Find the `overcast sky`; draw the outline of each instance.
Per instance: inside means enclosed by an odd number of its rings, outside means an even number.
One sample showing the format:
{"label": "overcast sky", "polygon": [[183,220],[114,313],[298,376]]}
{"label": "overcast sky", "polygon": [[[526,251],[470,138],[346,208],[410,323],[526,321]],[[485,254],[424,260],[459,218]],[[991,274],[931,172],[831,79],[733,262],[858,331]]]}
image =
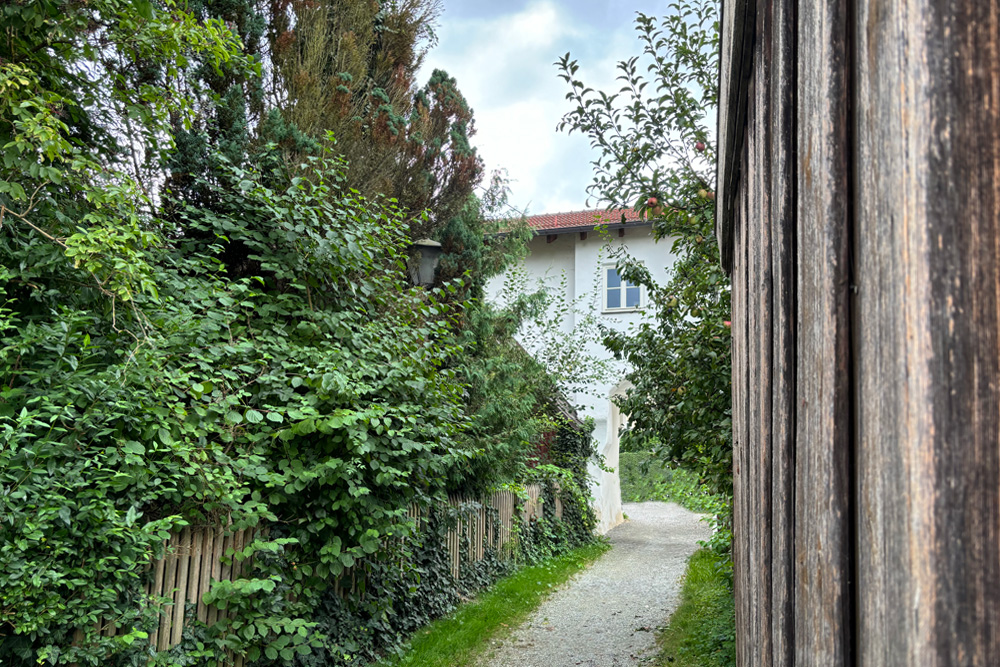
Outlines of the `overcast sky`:
{"label": "overcast sky", "polygon": [[474,110],[477,133],[473,139],[489,171],[506,167],[512,180],[512,203],[535,214],[584,209],[591,176],[589,161],[595,156],[586,139],[576,133],[571,136],[556,131],[556,125],[570,106],[564,95],[569,87],[558,77],[554,62],[568,51],[581,63],[580,77],[588,86],[609,90],[613,89],[616,62],[637,54],[641,48],[633,28],[636,10],[652,15],[664,10],[666,3],[649,0],[444,0],[445,9],[438,28],[439,44],[428,55],[422,80],[426,80],[432,68],[445,69],[454,79]]}

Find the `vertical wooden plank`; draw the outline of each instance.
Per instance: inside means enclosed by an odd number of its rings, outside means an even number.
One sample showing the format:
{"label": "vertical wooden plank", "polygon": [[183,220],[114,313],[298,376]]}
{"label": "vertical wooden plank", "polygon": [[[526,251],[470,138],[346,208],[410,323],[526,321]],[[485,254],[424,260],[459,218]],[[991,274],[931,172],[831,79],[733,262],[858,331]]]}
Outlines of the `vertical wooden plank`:
{"label": "vertical wooden plank", "polygon": [[203,530],[202,563],[200,569],[200,576],[198,596],[198,605],[197,614],[198,620],[204,623],[208,623],[209,607],[203,601],[204,594],[210,590],[211,582],[212,560],[212,556],[214,552],[214,544],[215,528],[206,526]]}
{"label": "vertical wooden plank", "polygon": [[504,508],[505,504],[503,492],[499,492],[494,496],[497,510],[495,532],[494,540],[495,548],[499,550],[502,548],[505,528]]}
{"label": "vertical wooden plank", "polygon": [[[513,530],[513,524],[516,513],[518,511],[519,503],[518,499],[514,496],[513,492],[510,492],[510,500],[508,522],[508,526],[511,531]],[[514,534],[510,533],[511,539],[513,539],[513,535]]]}
{"label": "vertical wooden plank", "polygon": [[856,335],[858,340],[859,538],[859,663],[863,665],[992,665],[1000,654],[1000,458],[998,454],[1000,407],[998,335],[1000,316],[1000,10],[996,2],[965,0],[947,3],[924,0],[898,4],[859,0],[856,20],[858,209],[856,249],[859,265]]}
{"label": "vertical wooden plank", "polygon": [[[232,571],[233,563],[231,559],[228,555],[233,548],[234,542],[234,535],[228,526],[223,537],[223,544],[220,553],[220,558],[221,570],[219,578],[220,581],[232,581]],[[222,559],[226,559],[224,562]]]}
{"label": "vertical wooden plank", "polygon": [[748,461],[748,502],[750,529],[748,551],[750,614],[746,630],[749,634],[747,659],[751,665],[769,667],[771,663],[771,475],[772,359],[771,192],[771,60],[772,2],[760,2],[757,6],[755,39],[753,49],[752,77],[748,88],[747,133],[746,139],[748,162],[745,174],[748,216],[745,221],[747,232],[747,315],[748,337],[747,355],[748,381],[748,440],[746,450]]}
{"label": "vertical wooden plank", "polygon": [[507,532],[507,527],[506,509],[507,499],[505,491],[497,494],[497,509],[495,535],[495,545],[498,550],[502,549],[505,543]]}
{"label": "vertical wooden plank", "polygon": [[[172,534],[168,542],[167,550],[164,560],[164,576],[161,594],[166,597],[173,597],[175,592],[177,561],[177,547],[180,537],[176,534]],[[171,645],[171,626],[173,605],[164,605],[160,611],[160,619],[157,643],[157,649],[161,651],[168,649]]]}
{"label": "vertical wooden plank", "polygon": [[763,566],[761,559],[761,512],[758,481],[760,477],[758,451],[761,445],[759,438],[761,389],[758,385],[761,371],[758,345],[760,312],[758,303],[760,239],[761,222],[758,218],[762,185],[760,178],[760,138],[756,133],[759,110],[755,94],[760,87],[756,78],[751,78],[748,91],[746,150],[746,166],[743,180],[746,199],[744,206],[746,213],[743,223],[746,230],[746,247],[740,251],[745,261],[745,332],[744,363],[747,392],[745,398],[745,435],[743,457],[746,474],[743,490],[745,501],[747,527],[746,562],[746,618],[744,628],[748,638],[744,645],[746,664],[757,667],[760,641],[761,594],[760,571]]}
{"label": "vertical wooden plank", "polygon": [[507,491],[507,499],[505,504],[506,516],[505,524],[506,529],[505,536],[505,545],[513,540],[513,528],[514,520],[517,504],[517,500],[512,491]]}
{"label": "vertical wooden plank", "polygon": [[196,527],[191,529],[191,539],[190,568],[188,574],[188,584],[186,594],[186,602],[196,605],[199,603],[200,595],[201,568],[202,564],[205,528],[201,527]]}
{"label": "vertical wooden plank", "polygon": [[795,664],[804,667],[835,667],[852,664],[852,484],[853,423],[851,386],[850,271],[851,179],[849,153],[849,5],[847,0],[803,0],[798,4],[797,201],[798,302],[795,512]]}
{"label": "vertical wooden plank", "polygon": [[[911,326],[906,302],[916,299],[926,305],[926,278],[918,276],[916,284],[910,281],[907,255],[914,250],[926,255],[926,237],[917,248],[908,237],[909,216],[916,215],[914,232],[923,236],[923,215],[911,204],[908,210],[902,191],[904,170],[895,133],[916,131],[902,120],[909,103],[901,96],[883,88],[901,86],[900,73],[882,72],[882,68],[901,68],[901,51],[894,42],[897,10],[859,1],[857,21],[865,21],[857,42],[857,133],[858,194],[855,242],[858,271],[857,339],[859,515],[859,612],[867,616],[858,628],[859,662],[864,665],[916,665],[913,641],[917,614],[898,614],[888,606],[902,604],[916,611],[906,591],[914,572],[906,527],[908,510],[898,499],[913,497],[912,470],[920,464],[909,457],[928,445],[907,446],[890,442],[894,437],[921,438],[932,426],[926,421],[917,432],[906,433],[907,428],[930,416],[925,410],[927,389],[919,358],[906,359],[913,353],[899,356],[881,348],[905,349]],[[906,362],[916,363],[917,376],[910,379]],[[913,392],[912,405],[905,398]],[[929,347],[925,340],[918,347]]]}
{"label": "vertical wooden plank", "polygon": [[475,538],[477,521],[475,515],[467,514],[465,523],[466,527],[465,543],[466,543],[468,552],[466,557],[468,562],[471,563],[476,560],[477,549],[475,543]]}
{"label": "vertical wooden plank", "polygon": [[[77,646],[81,644],[83,640],[84,636],[83,630],[77,627],[74,631],[72,641],[72,645]],[[79,663],[70,663],[68,667],[79,667]]]}
{"label": "vertical wooden plank", "polygon": [[[234,542],[234,536],[231,529],[231,519],[224,530],[224,534],[222,540],[222,547],[219,551],[218,559],[221,566],[221,570],[219,576],[219,581],[232,581],[232,575],[233,565],[232,560],[226,555],[231,552]],[[219,609],[218,616],[218,620],[229,618],[228,609]],[[225,563],[222,559],[226,559]]]}
{"label": "vertical wooden plank", "polygon": [[[224,546],[224,529],[213,526],[212,533],[212,547],[207,559],[209,567],[208,573],[209,579],[206,591],[210,589],[211,585],[211,581],[221,581],[222,573],[222,567],[221,558]],[[220,618],[219,608],[215,605],[209,605],[207,608],[207,618],[206,622],[210,625],[214,625]]]}
{"label": "vertical wooden plank", "polygon": [[455,525],[449,533],[449,552],[453,579],[459,579],[460,559],[460,538],[462,522],[458,520]]}
{"label": "vertical wooden plank", "polygon": [[771,612],[772,664],[778,667],[791,667],[793,660],[793,552],[795,395],[796,277],[794,233],[795,229],[795,144],[794,140],[795,78],[795,0],[774,0],[772,23],[772,73],[769,84],[772,108],[770,112],[771,196],[772,301],[773,325],[772,358],[771,509],[770,524],[771,546]]}
{"label": "vertical wooden plank", "polygon": [[[494,512],[490,512],[487,517],[486,530],[486,534],[485,538],[487,546],[492,549],[496,549],[496,521],[493,519],[498,515]],[[496,494],[492,494],[489,500],[490,504],[490,508],[497,509],[499,504],[496,501]]]}
{"label": "vertical wooden plank", "polygon": [[504,491],[501,495],[502,499],[501,507],[500,542],[500,548],[504,547],[507,543],[510,533],[510,518],[509,513],[510,495],[508,491]]}
{"label": "vertical wooden plank", "polygon": [[172,625],[170,643],[171,647],[180,643],[184,624],[184,612],[187,593],[191,556],[191,527],[185,527],[179,535],[177,549],[177,576],[175,582],[175,591],[171,594],[174,601],[172,613]]}
{"label": "vertical wooden plank", "polygon": [[519,498],[512,492],[510,492],[510,498],[508,522],[510,531],[509,536],[509,541],[514,542],[516,538],[513,532],[513,529],[516,515],[519,510],[520,504]]}
{"label": "vertical wooden plank", "polygon": [[480,561],[484,558],[485,552],[486,530],[486,507],[481,505],[477,511],[477,523],[476,562]]}
{"label": "vertical wooden plank", "polygon": [[747,172],[738,168],[744,165],[745,147],[742,142],[745,128],[747,85],[751,77],[751,51],[755,26],[756,0],[723,0],[720,42],[720,78],[719,83],[717,189],[718,189],[716,234],[719,240],[722,263],[727,271],[731,271],[735,261],[733,242],[735,231],[727,221],[734,217],[741,205],[738,192],[741,175]]}
{"label": "vertical wooden plank", "polygon": [[235,558],[235,553],[242,551],[246,534],[246,530],[234,531],[232,537],[232,547],[234,551],[234,555],[232,558],[232,562],[230,574],[230,580],[235,581],[241,578],[243,569],[243,562]]}
{"label": "vertical wooden plank", "polygon": [[[153,566],[153,575],[148,587],[150,598],[157,598],[162,595],[166,561],[165,557],[156,560]],[[158,646],[159,625],[151,632],[150,641],[152,646]],[[168,542],[164,542],[164,551],[167,547]]]}
{"label": "vertical wooden plank", "polygon": [[[748,456],[749,438],[747,401],[749,396],[747,354],[749,323],[747,313],[747,195],[745,182],[741,181],[738,186],[733,233],[736,240],[732,276],[732,355],[733,375],[732,394],[733,398],[734,486],[734,540],[733,544],[735,608],[737,633],[736,644],[737,666],[749,667],[752,642],[749,631],[752,617],[749,547],[751,537]],[[746,158],[745,153],[742,159],[745,168]]]}

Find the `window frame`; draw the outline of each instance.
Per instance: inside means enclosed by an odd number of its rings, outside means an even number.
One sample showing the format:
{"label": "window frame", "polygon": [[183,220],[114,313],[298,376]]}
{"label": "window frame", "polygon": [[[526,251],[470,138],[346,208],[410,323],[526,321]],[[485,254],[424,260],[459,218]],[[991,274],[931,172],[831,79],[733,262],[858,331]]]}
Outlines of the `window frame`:
{"label": "window frame", "polygon": [[[638,312],[643,310],[646,304],[646,293],[644,285],[637,285],[627,282],[619,273],[619,278],[622,284],[620,287],[615,288],[608,286],[608,270],[613,270],[617,273],[616,263],[603,263],[601,269],[602,305],[602,313],[614,313],[612,314]],[[622,302],[626,302],[626,294],[625,290],[629,287],[637,287],[639,290],[639,301],[637,306],[630,306],[609,307],[608,302],[609,289],[621,289]]]}

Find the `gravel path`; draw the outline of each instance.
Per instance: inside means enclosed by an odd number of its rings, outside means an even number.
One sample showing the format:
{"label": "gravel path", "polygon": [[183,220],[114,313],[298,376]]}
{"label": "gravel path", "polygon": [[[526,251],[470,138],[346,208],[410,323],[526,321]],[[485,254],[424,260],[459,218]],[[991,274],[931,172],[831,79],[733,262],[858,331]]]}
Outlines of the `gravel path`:
{"label": "gravel path", "polygon": [[624,512],[630,519],[607,534],[614,548],[593,565],[547,599],[531,618],[481,662],[481,667],[621,667],[643,664],[643,657],[654,655],[654,631],[666,621],[676,604],[687,559],[697,548],[697,541],[708,539],[711,528],[698,515],[670,502],[625,503]]}

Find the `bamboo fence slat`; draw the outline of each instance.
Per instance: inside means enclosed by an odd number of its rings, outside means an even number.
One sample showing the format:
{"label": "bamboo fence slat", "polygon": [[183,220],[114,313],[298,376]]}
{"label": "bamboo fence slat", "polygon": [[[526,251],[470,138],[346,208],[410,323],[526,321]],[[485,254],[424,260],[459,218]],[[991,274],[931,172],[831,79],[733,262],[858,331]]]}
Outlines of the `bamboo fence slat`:
{"label": "bamboo fence slat", "polygon": [[198,598],[197,617],[200,622],[207,623],[208,619],[208,607],[202,600],[203,593],[209,590],[211,575],[211,559],[214,552],[214,531],[206,528],[201,531],[202,552],[202,561],[200,569],[200,576],[197,597]]}
{"label": "bamboo fence slat", "polygon": [[190,551],[188,557],[190,563],[188,573],[186,596],[185,595],[186,602],[196,605],[199,603],[200,593],[201,571],[203,555],[204,535],[204,530],[192,529],[191,536]]}
{"label": "bamboo fence slat", "polygon": [[170,642],[171,646],[180,643],[184,620],[184,613],[189,569],[190,565],[191,541],[191,531],[189,527],[185,527],[180,536],[176,555],[178,563],[175,588],[167,592],[174,600],[174,604]]}
{"label": "bamboo fence slat", "polygon": [[[175,534],[168,540],[167,552],[164,558],[165,562],[163,584],[156,594],[166,597],[173,588],[175,583],[177,562],[176,551],[176,546],[179,536]],[[157,650],[162,651],[170,647],[170,633],[171,615],[167,609],[167,613],[161,613],[158,635]]]}

